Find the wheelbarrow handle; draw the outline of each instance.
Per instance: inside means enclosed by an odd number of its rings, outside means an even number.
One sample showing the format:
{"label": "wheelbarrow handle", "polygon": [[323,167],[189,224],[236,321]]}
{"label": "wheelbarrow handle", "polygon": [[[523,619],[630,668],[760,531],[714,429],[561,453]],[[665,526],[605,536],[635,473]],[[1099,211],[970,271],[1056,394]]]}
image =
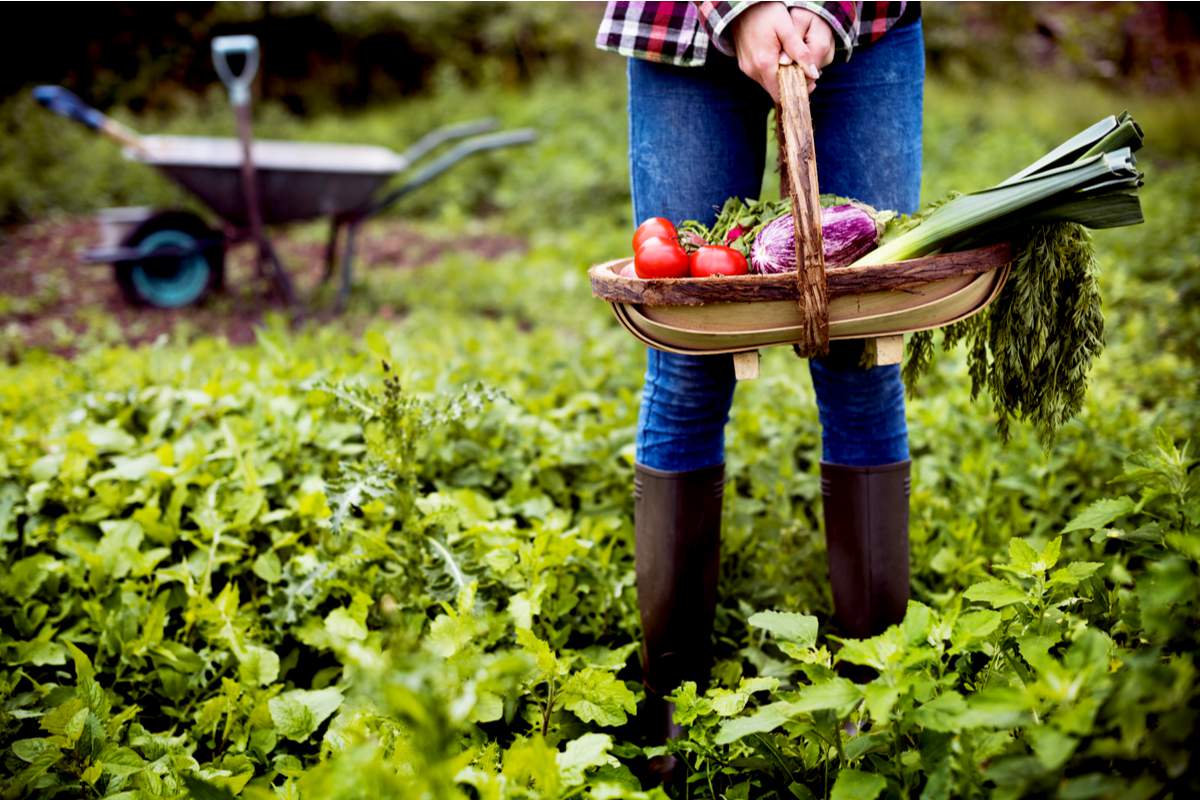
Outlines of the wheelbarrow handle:
{"label": "wheelbarrow handle", "polygon": [[[234,106],[244,106],[250,102],[250,88],[256,75],[259,63],[259,41],[253,34],[215,37],[211,45],[214,66],[220,78],[229,91],[231,102]],[[241,72],[235,73],[229,63],[229,56],[240,55],[246,57]]]}
{"label": "wheelbarrow handle", "polygon": [[84,103],[78,96],[64,87],[52,85],[41,85],[33,89],[34,99],[41,105],[54,113],[82,124],[140,152],[145,153],[145,145],[139,134]]}
{"label": "wheelbarrow handle", "polygon": [[520,129],[478,136],[459,143],[441,156],[425,164],[407,179],[404,183],[371,204],[360,218],[366,218],[386,209],[407,194],[431,181],[470,155],[484,151],[520,145],[531,144],[537,140],[537,132],[532,129]]}
{"label": "wheelbarrow handle", "polygon": [[107,117],[101,112],[87,105],[75,94],[63,87],[51,85],[42,85],[34,88],[33,93],[34,98],[39,104],[55,113],[80,123],[93,130],[100,130]]}

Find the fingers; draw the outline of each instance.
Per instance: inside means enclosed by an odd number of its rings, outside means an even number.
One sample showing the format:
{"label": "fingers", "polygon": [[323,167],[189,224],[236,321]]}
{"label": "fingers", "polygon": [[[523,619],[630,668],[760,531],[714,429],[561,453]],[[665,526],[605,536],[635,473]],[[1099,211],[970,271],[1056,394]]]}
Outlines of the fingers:
{"label": "fingers", "polygon": [[[816,80],[820,75],[820,71],[810,64],[800,65],[804,71],[807,78],[806,85],[806,90],[808,94],[812,93],[816,86]],[[792,59],[785,53],[780,56],[779,62],[779,66],[788,66],[794,63]]]}
{"label": "fingers", "polygon": [[762,86],[770,95],[774,101],[778,103],[778,56],[770,51],[759,50],[755,51],[747,50],[744,55],[739,51],[738,60],[739,68],[743,73]]}
{"label": "fingers", "polygon": [[791,63],[803,64],[812,63],[812,58],[804,37],[804,32],[797,24],[783,24],[776,31],[783,54],[789,57]]}
{"label": "fingers", "polygon": [[789,12],[794,26],[801,38],[811,57],[810,62],[817,67],[826,67],[833,61],[835,52],[832,29],[824,20],[811,12],[800,8],[791,8]]}
{"label": "fingers", "polygon": [[[820,75],[819,66],[829,63],[832,58],[830,36],[827,24],[813,13],[796,9],[791,12],[781,3],[758,3],[744,10],[732,23],[732,32],[739,69],[749,77],[759,83],[777,103],[779,98],[778,70],[780,65],[797,64],[802,66],[808,79],[808,86],[810,93]],[[814,45],[822,49],[814,52]]]}

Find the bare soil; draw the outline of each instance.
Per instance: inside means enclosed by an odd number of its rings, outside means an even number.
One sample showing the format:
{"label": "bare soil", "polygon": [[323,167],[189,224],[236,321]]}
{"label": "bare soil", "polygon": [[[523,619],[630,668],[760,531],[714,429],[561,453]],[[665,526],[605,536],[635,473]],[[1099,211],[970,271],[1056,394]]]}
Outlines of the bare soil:
{"label": "bare soil", "polygon": [[[221,335],[237,345],[254,341],[254,329],[268,312],[287,312],[299,320],[327,320],[335,317],[329,292],[322,302],[311,301],[324,273],[325,231],[313,227],[273,233],[272,240],[300,294],[298,305],[289,309],[255,270],[253,246],[241,245],[226,253],[225,290],[210,294],[195,306],[170,310],[131,305],[125,300],[108,265],[82,264],[78,253],[100,241],[97,226],[93,217],[62,217],[0,230],[0,347],[12,353],[15,348],[37,347],[68,355],[76,350],[87,336],[134,345],[150,342],[181,327],[211,335]],[[365,271],[410,269],[435,262],[445,253],[466,251],[489,259],[524,250],[525,243],[517,237],[497,235],[457,236],[452,239],[435,239],[400,221],[381,219],[365,224],[357,239],[356,276]],[[376,309],[376,315],[389,316],[390,309]]]}

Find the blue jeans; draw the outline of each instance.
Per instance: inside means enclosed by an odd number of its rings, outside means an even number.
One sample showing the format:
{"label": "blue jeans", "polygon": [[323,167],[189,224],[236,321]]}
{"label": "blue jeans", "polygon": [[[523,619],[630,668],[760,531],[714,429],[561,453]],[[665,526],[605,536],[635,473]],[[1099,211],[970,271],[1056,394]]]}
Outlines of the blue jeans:
{"label": "blue jeans", "polygon": [[[769,95],[738,70],[735,60],[713,53],[704,67],[683,68],[634,59],[628,65],[631,175],[635,220],[659,215],[675,221],[692,218],[710,224],[728,196],[758,198],[765,165]],[[911,212],[919,205],[924,52],[920,22],[892,30],[877,43],[859,49],[850,61],[825,68],[811,102],[821,192],[853,197],[878,207]],[[736,384],[730,355],[688,356],[650,349],[637,433],[637,461],[643,465],[666,471],[688,471],[724,462],[724,432]],[[903,387],[898,365],[860,369],[861,341],[833,342],[828,357],[809,360],[822,430],[823,459],[830,463],[865,466],[893,463],[909,458]]]}

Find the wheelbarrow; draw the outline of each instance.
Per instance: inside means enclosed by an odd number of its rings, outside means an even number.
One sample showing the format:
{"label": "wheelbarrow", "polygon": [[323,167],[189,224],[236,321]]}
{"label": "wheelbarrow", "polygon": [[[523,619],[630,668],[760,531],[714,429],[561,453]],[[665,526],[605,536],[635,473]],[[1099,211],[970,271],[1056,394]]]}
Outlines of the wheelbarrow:
{"label": "wheelbarrow", "polygon": [[[350,290],[356,238],[363,223],[473,154],[533,142],[537,135],[530,129],[493,133],[498,124],[489,118],[435,129],[400,154],[380,146],[252,140],[250,88],[259,66],[259,43],[254,36],[224,36],[212,41],[213,65],[228,90],[238,123],[238,139],[183,136],[142,136],[92,108],[61,86],[38,86],[33,97],[46,107],[122,143],[128,158],[154,167],[202,201],[223,223],[218,231],[197,215],[183,210],[111,209],[107,219],[118,228],[108,242],[81,254],[86,263],[112,265],[117,282],[127,299],[134,303],[172,309],[197,302],[210,290],[223,285],[225,253],[232,247],[249,241],[256,245],[258,275],[271,281],[278,295],[288,304],[295,303],[296,291],[264,227],[327,217],[330,223],[322,284],[341,268],[336,307],[343,308]],[[443,144],[459,142],[438,157],[419,162]],[[401,172],[408,174],[400,184],[387,188]],[[230,61],[242,57],[241,71],[234,71]]]}

